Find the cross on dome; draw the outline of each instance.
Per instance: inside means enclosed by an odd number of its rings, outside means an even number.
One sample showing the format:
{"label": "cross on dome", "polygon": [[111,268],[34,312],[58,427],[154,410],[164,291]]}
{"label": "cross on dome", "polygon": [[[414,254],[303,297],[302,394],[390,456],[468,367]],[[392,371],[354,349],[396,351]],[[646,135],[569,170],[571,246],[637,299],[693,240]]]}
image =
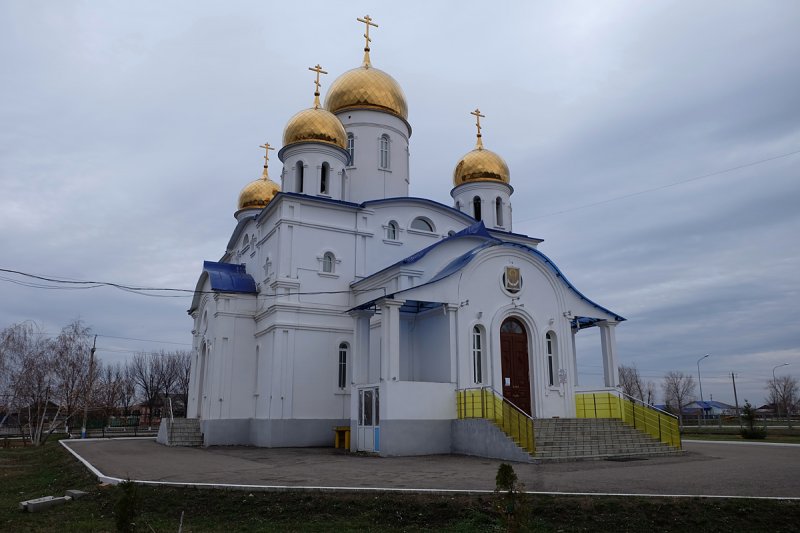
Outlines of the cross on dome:
{"label": "cross on dome", "polygon": [[469,113],[473,115],[477,118],[476,119],[477,137],[476,146],[479,150],[483,148],[481,131],[480,118],[485,118],[485,115],[481,114],[480,109],[476,108],[477,109]]}
{"label": "cross on dome", "polygon": [[366,38],[364,52],[365,52],[364,59],[364,66],[367,67],[371,66],[369,54],[370,50],[370,45],[371,40],[369,36],[369,30],[370,26],[377,27],[379,26],[372,22],[372,18],[368,15],[365,15],[363,18],[359,17],[356,20],[365,24],[366,30],[364,36]]}
{"label": "cross on dome", "polygon": [[319,98],[320,94],[319,90],[321,85],[320,82],[320,74],[328,74],[328,72],[321,69],[323,68],[318,64],[314,67],[309,67],[308,70],[316,72],[314,100],[314,108],[317,109],[321,106]]}

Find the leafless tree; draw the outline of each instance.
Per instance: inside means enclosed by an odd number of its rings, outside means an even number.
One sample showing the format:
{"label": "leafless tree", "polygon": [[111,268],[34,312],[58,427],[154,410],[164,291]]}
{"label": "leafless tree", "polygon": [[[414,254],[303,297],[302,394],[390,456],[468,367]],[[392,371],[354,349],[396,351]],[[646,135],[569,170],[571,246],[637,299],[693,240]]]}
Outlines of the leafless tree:
{"label": "leafless tree", "polygon": [[161,396],[165,403],[164,407],[168,408],[167,403],[174,390],[179,377],[179,369],[177,359],[172,352],[168,353],[162,350],[157,354],[153,354],[155,362],[155,368]]}
{"label": "leafless tree", "polygon": [[120,405],[121,392],[123,377],[123,368],[118,364],[114,366],[108,365],[101,365],[99,369],[99,375],[96,389],[98,400],[94,405],[103,409],[104,418],[107,419],[116,413]]}
{"label": "leafless tree", "polygon": [[648,404],[652,404],[655,400],[655,384],[651,381],[644,382],[635,364],[630,366],[622,365],[619,368],[619,381],[622,391],[629,396],[636,398]]}
{"label": "leafless tree", "polygon": [[154,410],[158,402],[158,398],[161,387],[161,383],[159,379],[159,356],[155,354],[136,353],[131,362],[131,374],[138,390],[139,395],[143,403],[147,406],[148,410],[147,418],[148,422],[148,426],[152,426],[152,419]]}
{"label": "leafless tree", "polygon": [[779,417],[782,412],[786,416],[789,429],[792,429],[791,413],[800,396],[800,389],[797,379],[790,375],[784,375],[773,379],[768,380],[767,385],[768,396],[769,402],[773,404],[778,412]]}
{"label": "leafless tree", "polygon": [[666,405],[672,410],[678,414],[680,427],[684,425],[682,417],[684,406],[694,401],[695,384],[693,376],[676,371],[670,371],[664,377],[662,387]]}
{"label": "leafless tree", "polygon": [[184,416],[187,416],[188,411],[189,386],[191,366],[191,351],[177,351],[173,353],[176,360],[178,375],[175,388],[175,394],[178,398],[182,406]]}
{"label": "leafless tree", "polygon": [[63,328],[60,333],[53,341],[53,363],[58,383],[55,400],[61,409],[65,427],[68,433],[72,420],[79,415],[80,408],[92,400],[90,384],[96,382],[97,368],[93,368],[93,376],[89,377],[89,361],[91,345],[91,331],[81,321],[76,319]]}
{"label": "leafless tree", "polygon": [[136,393],[136,380],[134,374],[132,362],[127,362],[122,370],[119,394],[120,407],[122,407],[123,415],[127,416],[130,414],[132,405],[135,403]]}

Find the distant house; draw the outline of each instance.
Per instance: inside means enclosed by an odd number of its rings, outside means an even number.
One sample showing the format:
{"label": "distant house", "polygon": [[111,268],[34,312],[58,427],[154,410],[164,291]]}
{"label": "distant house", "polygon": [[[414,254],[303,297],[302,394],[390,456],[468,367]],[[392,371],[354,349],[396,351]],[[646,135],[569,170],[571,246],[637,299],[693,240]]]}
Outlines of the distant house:
{"label": "distant house", "polygon": [[696,401],[686,405],[683,410],[683,415],[696,416],[700,415],[707,416],[734,415],[736,411],[735,407],[725,403],[711,400],[713,401]]}

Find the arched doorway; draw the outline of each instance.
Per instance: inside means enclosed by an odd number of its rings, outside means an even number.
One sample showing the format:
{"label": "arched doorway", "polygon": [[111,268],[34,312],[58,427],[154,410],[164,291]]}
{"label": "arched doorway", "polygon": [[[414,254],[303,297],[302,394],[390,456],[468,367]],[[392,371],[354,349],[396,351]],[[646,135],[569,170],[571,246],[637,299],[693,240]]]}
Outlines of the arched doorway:
{"label": "arched doorway", "polygon": [[508,400],[530,416],[532,414],[531,405],[531,394],[528,349],[528,337],[524,326],[517,318],[507,318],[502,324],[500,330],[502,376],[503,383],[502,394]]}

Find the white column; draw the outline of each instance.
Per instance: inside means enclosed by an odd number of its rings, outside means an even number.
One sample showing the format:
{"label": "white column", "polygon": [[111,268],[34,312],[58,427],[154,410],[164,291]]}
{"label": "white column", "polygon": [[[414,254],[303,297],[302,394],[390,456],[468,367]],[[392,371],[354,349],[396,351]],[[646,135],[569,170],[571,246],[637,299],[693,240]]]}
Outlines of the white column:
{"label": "white column", "polygon": [[385,299],[380,301],[381,317],[381,379],[384,381],[399,381],[400,340],[400,324],[399,313],[404,301],[398,300]]}
{"label": "white column", "polygon": [[579,386],[578,370],[577,361],[576,340],[576,336],[579,330],[577,327],[575,328],[571,328],[571,349],[573,372],[573,386]]}
{"label": "white column", "polygon": [[457,384],[458,388],[458,346],[457,317],[456,313],[458,309],[458,305],[446,305],[446,309],[448,317],[449,331],[450,366],[450,381]]}
{"label": "white column", "polygon": [[605,387],[615,387],[618,381],[618,368],[616,352],[615,330],[616,322],[612,321],[601,321],[597,323],[600,329],[603,362]]}
{"label": "white column", "polygon": [[352,380],[355,385],[367,383],[369,374],[368,370],[370,342],[370,319],[374,312],[363,310],[351,312],[351,316],[355,319],[355,328],[352,351]]}

